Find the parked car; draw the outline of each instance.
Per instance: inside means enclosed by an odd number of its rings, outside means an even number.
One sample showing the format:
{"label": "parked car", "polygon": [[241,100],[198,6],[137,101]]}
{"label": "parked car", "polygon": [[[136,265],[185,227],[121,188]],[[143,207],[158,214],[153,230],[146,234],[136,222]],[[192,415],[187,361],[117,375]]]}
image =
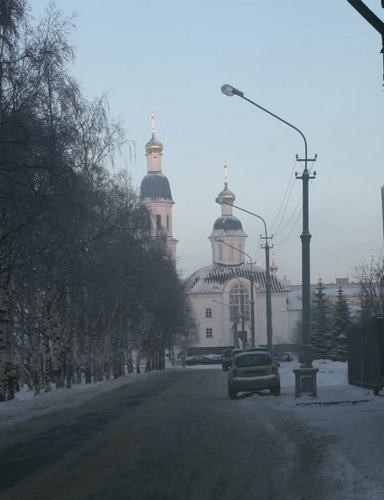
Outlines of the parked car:
{"label": "parked car", "polygon": [[270,354],[264,350],[251,350],[241,352],[234,356],[232,361],[231,368],[228,374],[228,394],[231,399],[235,399],[238,393],[248,391],[254,392],[260,390],[269,389],[272,395],[280,395],[280,378],[278,368],[279,364],[274,362]]}
{"label": "parked car", "polygon": [[223,371],[228,371],[231,366],[234,356],[242,352],[257,351],[266,351],[266,347],[261,347],[255,346],[257,347],[252,347],[244,349],[240,348],[238,348],[230,350],[226,350],[223,352],[221,360],[222,366]]}
{"label": "parked car", "polygon": [[289,352],[283,352],[277,354],[276,358],[278,361],[287,362],[292,361],[294,358],[293,354]]}
{"label": "parked car", "polygon": [[188,356],[186,359],[186,365],[190,366],[193,365],[203,365],[220,364],[221,360],[221,359],[220,355],[204,354],[206,355],[198,355]]}

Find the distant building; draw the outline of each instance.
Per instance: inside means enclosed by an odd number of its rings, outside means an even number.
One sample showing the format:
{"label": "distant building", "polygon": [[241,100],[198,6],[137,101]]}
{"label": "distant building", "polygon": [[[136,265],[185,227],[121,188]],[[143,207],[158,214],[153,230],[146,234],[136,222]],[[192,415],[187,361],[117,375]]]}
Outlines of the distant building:
{"label": "distant building", "polygon": [[141,183],[140,194],[140,200],[149,210],[151,219],[150,230],[151,237],[159,237],[161,236],[165,238],[169,257],[175,262],[176,260],[176,250],[177,240],[173,237],[172,228],[172,208],[174,204],[168,179],[162,172],[162,167],[161,162],[163,147],[162,143],[156,138],[155,125],[155,116],[152,112],[152,134],[151,138],[145,147],[147,160],[147,174],[143,179]]}
{"label": "distant building", "polygon": [[[348,277],[335,278],[335,283],[323,283],[324,291],[330,304],[335,304],[337,301],[338,291],[341,286],[347,302],[350,307],[350,309],[352,316],[356,316],[360,311],[361,306],[360,299],[360,287],[358,283],[350,282]],[[289,285],[288,302],[288,306],[291,311],[301,311],[302,303],[302,285]],[[311,291],[311,297],[313,298],[316,292],[318,286],[317,282],[310,285]]]}
{"label": "distant building", "polygon": [[[212,264],[197,270],[185,280],[185,287],[190,298],[198,328],[198,335],[189,352],[220,353],[223,349],[233,347],[236,343],[240,346],[250,344],[250,279],[252,274],[254,283],[255,341],[259,345],[267,345],[266,326],[266,273],[264,269],[247,262],[244,253],[247,235],[244,231],[240,220],[233,215],[231,206],[225,203],[221,205],[221,216],[214,221],[213,229],[209,238],[212,249]],[[271,270],[273,342],[277,344],[295,344],[295,328],[298,315],[296,310],[291,312],[288,308],[288,290],[276,275],[277,268],[273,262]],[[236,196],[227,188],[229,183],[225,182],[223,191],[218,195],[218,199],[227,203],[233,204]]]}

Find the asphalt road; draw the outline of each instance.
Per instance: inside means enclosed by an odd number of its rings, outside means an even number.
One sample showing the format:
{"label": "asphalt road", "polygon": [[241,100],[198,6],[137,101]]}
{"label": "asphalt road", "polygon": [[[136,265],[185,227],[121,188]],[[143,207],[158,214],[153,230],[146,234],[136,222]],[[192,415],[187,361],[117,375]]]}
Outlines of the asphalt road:
{"label": "asphalt road", "polygon": [[101,396],[79,407],[35,419],[11,429],[3,438],[0,450],[0,499],[41,500],[83,499],[102,500],[249,500],[310,500],[365,499],[359,484],[352,485],[344,462],[335,458],[333,438],[325,429],[310,427],[294,413],[276,408],[269,393],[242,397],[233,402],[228,398],[226,390],[226,374],[218,370],[170,370],[140,379]]}

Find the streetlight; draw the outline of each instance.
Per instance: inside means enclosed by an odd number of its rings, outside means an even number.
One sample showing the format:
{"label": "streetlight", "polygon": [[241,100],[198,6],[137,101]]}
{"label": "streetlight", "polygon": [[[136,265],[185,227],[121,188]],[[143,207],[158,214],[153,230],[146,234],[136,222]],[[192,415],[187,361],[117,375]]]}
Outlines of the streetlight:
{"label": "streetlight", "polygon": [[255,347],[255,330],[254,307],[254,283],[253,266],[253,262],[251,258],[248,254],[244,252],[232,245],[231,245],[220,238],[216,237],[215,240],[222,243],[227,246],[244,255],[249,259],[250,267],[251,267],[250,288],[251,310],[251,343],[252,347]]}
{"label": "streetlight", "polygon": [[228,96],[237,96],[250,103],[293,129],[300,134],[304,142],[304,158],[300,160],[296,154],[297,161],[304,161],[304,169],[301,177],[296,174],[296,178],[303,180],[303,230],[301,235],[302,247],[302,331],[301,354],[301,366],[299,370],[295,370],[296,384],[295,395],[299,396],[301,391],[310,392],[313,396],[317,396],[317,391],[316,376],[317,370],[312,367],[312,348],[310,334],[310,245],[311,235],[309,231],[309,213],[308,206],[309,180],[315,178],[316,172],[311,176],[307,167],[308,161],[315,161],[317,157],[308,160],[307,141],[302,131],[287,121],[246,97],[243,92],[228,84],[221,86],[221,91]]}
{"label": "streetlight", "polygon": [[228,203],[221,199],[216,198],[216,202],[219,204],[226,204],[231,206],[237,209],[253,216],[259,219],[263,222],[264,226],[264,238],[262,235],[261,238],[266,242],[263,248],[265,249],[266,280],[266,312],[267,334],[267,343],[268,351],[272,354],[272,348],[273,344],[272,337],[273,339],[272,318],[271,291],[271,284],[269,252],[270,248],[269,241],[272,237],[268,236],[267,226],[264,218],[257,214],[242,208],[236,205]]}

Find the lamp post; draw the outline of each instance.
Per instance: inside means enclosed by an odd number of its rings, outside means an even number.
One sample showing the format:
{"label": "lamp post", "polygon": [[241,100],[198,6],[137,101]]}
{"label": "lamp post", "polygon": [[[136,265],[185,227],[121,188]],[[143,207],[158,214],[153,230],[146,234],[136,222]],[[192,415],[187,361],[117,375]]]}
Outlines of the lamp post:
{"label": "lamp post", "polygon": [[300,160],[296,154],[297,161],[304,161],[304,169],[301,177],[296,174],[296,178],[303,180],[303,228],[301,236],[302,246],[302,328],[301,351],[301,368],[295,373],[296,379],[296,385],[295,396],[300,395],[301,391],[310,392],[312,395],[317,396],[316,371],[312,366],[312,350],[310,334],[310,245],[311,235],[309,231],[309,211],[308,207],[309,189],[309,180],[314,178],[316,173],[312,176],[307,169],[308,161],[315,161],[316,157],[308,160],[307,141],[302,131],[290,123],[245,96],[243,92],[230,85],[226,84],[221,87],[221,91],[227,96],[232,96],[236,95],[270,115],[299,133],[304,142],[304,158]]}
{"label": "lamp post", "polygon": [[269,241],[272,237],[268,235],[267,226],[264,218],[257,214],[242,208],[236,205],[228,203],[221,199],[217,198],[216,201],[219,204],[226,204],[231,206],[237,209],[253,216],[259,219],[263,222],[264,228],[264,236],[260,237],[266,241],[264,246],[261,247],[265,249],[266,280],[266,313],[267,335],[267,343],[268,351],[272,354],[273,340],[272,317],[271,292],[271,284],[269,251],[271,247]]}
{"label": "lamp post", "polygon": [[249,259],[251,269],[250,284],[250,291],[251,313],[251,344],[253,348],[255,345],[255,329],[254,306],[254,284],[253,267],[253,263],[251,257],[245,252],[244,252],[232,245],[231,245],[220,238],[215,237],[215,240],[222,243],[227,246],[244,255]]}

